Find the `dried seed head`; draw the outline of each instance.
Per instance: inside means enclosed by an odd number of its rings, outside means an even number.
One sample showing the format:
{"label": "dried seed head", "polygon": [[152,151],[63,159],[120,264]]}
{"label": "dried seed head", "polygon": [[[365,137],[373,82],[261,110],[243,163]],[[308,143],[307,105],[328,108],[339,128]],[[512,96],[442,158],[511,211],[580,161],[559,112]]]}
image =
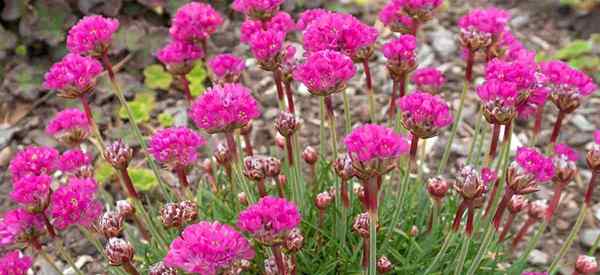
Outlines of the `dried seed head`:
{"label": "dried seed head", "polygon": [[296,252],[303,248],[304,238],[301,232],[298,228],[295,228],[289,232],[287,237],[285,241],[285,246],[289,252]]}
{"label": "dried seed head", "polygon": [[247,206],[248,204],[247,196],[245,192],[241,192],[237,194],[238,200],[240,203],[241,204]]}
{"label": "dried seed head", "polygon": [[449,182],[444,179],[440,177],[435,177],[428,180],[427,189],[428,192],[433,199],[439,202],[441,202],[445,196],[449,189]]}
{"label": "dried seed head", "polygon": [[265,176],[274,178],[276,177],[280,174],[281,170],[281,162],[279,159],[272,157],[269,157],[265,158],[264,162]]}
{"label": "dried seed head", "polygon": [[528,205],[528,201],[525,196],[519,195],[514,195],[511,199],[508,206],[509,211],[514,214],[518,213],[525,209]]}
{"label": "dried seed head", "polygon": [[186,200],[179,203],[179,206],[182,211],[182,217],[183,223],[188,224],[186,223],[191,223],[196,220],[196,219],[198,215],[198,207],[196,203],[190,200]]}
{"label": "dried seed head", "polygon": [[466,166],[460,171],[459,180],[455,183],[454,187],[461,196],[465,199],[472,200],[481,197],[486,190],[486,187],[478,172],[472,166]]}
{"label": "dried seed head", "polygon": [[347,154],[345,154],[337,158],[333,165],[336,173],[342,180],[349,180],[354,176],[351,157]]}
{"label": "dried seed head", "polygon": [[575,162],[569,160],[564,156],[556,156],[553,158],[553,162],[556,172],[554,176],[554,180],[560,183],[566,183],[571,182],[574,178],[577,172],[577,167]]}
{"label": "dried seed head", "polygon": [[537,201],[530,202],[528,205],[528,216],[531,218],[538,220],[542,219],[545,215],[548,206],[546,202],[542,200],[535,200]]}
{"label": "dried seed head", "polygon": [[133,157],[133,149],[126,144],[120,140],[116,140],[111,144],[107,146],[104,155],[104,159],[116,169],[125,169],[128,167],[129,163]]}
{"label": "dried seed head", "polygon": [[389,272],[393,269],[393,265],[392,264],[386,256],[381,256],[377,261],[377,271],[382,274],[388,273]]}
{"label": "dried seed head", "polygon": [[255,181],[259,181],[263,180],[266,176],[265,171],[265,156],[249,156],[244,159],[244,169],[243,174],[249,179]]}
{"label": "dried seed head", "polygon": [[305,162],[310,165],[314,165],[318,159],[318,154],[316,150],[312,147],[311,146],[307,146],[302,153],[302,157]]}
{"label": "dried seed head", "polygon": [[330,192],[326,191],[324,192],[318,193],[315,199],[315,204],[317,208],[321,210],[325,210],[331,203],[333,199],[333,198]]}
{"label": "dried seed head", "polygon": [[149,267],[149,275],[177,275],[177,270],[174,268],[168,267],[161,261]]}
{"label": "dried seed head", "polygon": [[127,200],[120,200],[116,202],[116,210],[118,213],[124,217],[128,217],[134,215],[135,213],[135,209],[131,203]]}
{"label": "dried seed head", "polygon": [[590,256],[584,255],[580,255],[577,259],[575,265],[575,267],[576,271],[580,273],[585,275],[588,274],[593,274],[597,272],[598,272],[599,268],[598,269],[598,264],[595,258]]}
{"label": "dried seed head", "polygon": [[352,188],[353,193],[355,194],[360,201],[364,202],[366,198],[365,195],[365,191],[364,186],[361,185],[357,183],[355,183]]}
{"label": "dried seed head", "polygon": [[232,156],[231,152],[227,146],[227,145],[223,143],[219,143],[216,147],[213,155],[218,164],[223,165],[227,165],[231,162],[232,158]]}
{"label": "dried seed head", "polygon": [[160,213],[161,219],[163,224],[166,228],[170,228],[174,227],[176,228],[180,227],[184,224],[183,217],[184,212],[180,205],[176,203],[167,203],[161,208]]}
{"label": "dried seed head", "polygon": [[296,118],[294,114],[285,111],[281,111],[278,115],[274,122],[274,125],[276,129],[282,136],[287,137],[291,136],[299,129],[300,125],[300,121]]}
{"label": "dried seed head", "polygon": [[120,213],[113,211],[108,211],[103,214],[100,219],[98,225],[99,231],[107,238],[111,238],[116,237],[123,231],[124,217]]}
{"label": "dried seed head", "polygon": [[[368,213],[365,212],[360,214],[356,217],[353,225],[353,229],[357,234],[363,238],[369,238],[369,218]],[[377,225],[378,229],[379,225]]]}
{"label": "dried seed head", "polygon": [[120,238],[110,238],[106,246],[105,251],[106,255],[108,259],[108,263],[113,266],[119,266],[132,260],[134,255],[134,249],[132,245],[126,241]]}

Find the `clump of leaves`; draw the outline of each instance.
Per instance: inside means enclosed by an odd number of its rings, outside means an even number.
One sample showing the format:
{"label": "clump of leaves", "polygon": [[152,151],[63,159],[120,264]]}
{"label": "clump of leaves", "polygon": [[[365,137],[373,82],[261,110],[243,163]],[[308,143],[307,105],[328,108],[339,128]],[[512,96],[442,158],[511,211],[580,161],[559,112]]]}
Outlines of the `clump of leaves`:
{"label": "clump of leaves", "polygon": [[[127,102],[133,114],[134,120],[137,123],[141,123],[149,121],[151,117],[151,113],[155,107],[155,97],[154,92],[149,91],[143,92],[136,95],[133,101]],[[119,117],[122,119],[128,119],[128,115],[126,109],[122,106],[119,111]]]}

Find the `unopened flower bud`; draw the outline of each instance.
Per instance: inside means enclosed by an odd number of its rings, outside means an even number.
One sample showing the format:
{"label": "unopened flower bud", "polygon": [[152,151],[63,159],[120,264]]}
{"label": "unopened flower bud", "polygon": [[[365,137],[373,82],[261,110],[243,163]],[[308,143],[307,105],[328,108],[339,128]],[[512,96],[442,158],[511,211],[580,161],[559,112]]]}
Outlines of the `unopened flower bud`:
{"label": "unopened flower bud", "polygon": [[548,206],[545,201],[539,200],[531,202],[528,205],[528,216],[531,218],[538,220],[542,219],[545,215]]}
{"label": "unopened flower bud", "polygon": [[116,211],[121,215],[124,217],[128,217],[133,215],[134,213],[135,215],[135,209],[131,203],[127,200],[120,200],[116,202]]}
{"label": "unopened flower bud", "polygon": [[113,211],[108,211],[103,214],[100,219],[98,224],[99,230],[106,238],[111,238],[116,237],[123,231],[124,217],[120,213]]}
{"label": "unopened flower bud", "polygon": [[465,199],[472,200],[482,196],[486,190],[486,186],[484,185],[482,180],[479,174],[474,168],[470,166],[465,166],[460,172],[460,178],[454,186],[458,193]]}
{"label": "unopened flower bud", "polygon": [[183,226],[183,210],[179,204],[175,203],[167,203],[161,208],[160,213],[161,219],[163,224],[166,228],[179,227]]}
{"label": "unopened flower bud", "polygon": [[276,146],[280,148],[282,150],[284,150],[286,145],[286,141],[285,137],[278,133],[277,133],[275,137],[275,142]]}
{"label": "unopened flower bud", "polygon": [[377,261],[377,271],[382,274],[388,273],[389,272],[393,269],[393,265],[392,264],[386,256],[381,256]]}
{"label": "unopened flower bud", "polygon": [[289,252],[296,252],[302,249],[304,242],[304,238],[299,229],[295,228],[289,232],[287,237],[285,241],[285,246]]}
{"label": "unopened flower bud", "polygon": [[190,223],[196,220],[196,219],[198,215],[198,207],[196,203],[190,200],[186,200],[179,203],[179,207],[181,208],[182,212],[182,219],[184,223]]}
{"label": "unopened flower bud", "polygon": [[78,178],[94,178],[95,168],[90,165],[87,165],[79,167],[75,173],[74,176]]}
{"label": "unopened flower bud", "polygon": [[333,165],[336,173],[342,180],[349,180],[354,176],[353,171],[352,162],[351,157],[347,154],[345,154],[337,158]]}
{"label": "unopened flower bud", "polygon": [[281,162],[279,159],[272,157],[267,157],[264,162],[265,176],[274,178],[276,177],[280,174],[281,170]]}
{"label": "unopened flower bud", "polygon": [[232,155],[231,152],[227,146],[228,145],[226,145],[222,143],[218,143],[216,147],[213,155],[218,164],[222,165],[226,165],[230,163],[232,159]]}
{"label": "unopened flower bud", "polygon": [[365,200],[365,191],[364,186],[361,185],[357,183],[356,182],[353,186],[352,190],[355,195],[356,195],[359,200],[364,202]]}
{"label": "unopened flower bud", "polygon": [[106,246],[105,250],[106,256],[108,259],[108,263],[113,266],[119,266],[132,260],[134,255],[134,249],[132,245],[126,241],[120,238],[110,238]]}
{"label": "unopened flower bud", "polygon": [[600,144],[596,143],[592,145],[592,149],[589,150],[586,155],[586,159],[588,166],[593,172],[600,173]]}
{"label": "unopened flower bud", "polygon": [[449,185],[447,181],[440,177],[435,177],[428,180],[427,189],[428,192],[433,199],[437,201],[442,201],[449,189]]}
{"label": "unopened flower bud", "polygon": [[330,193],[326,191],[327,192],[322,192],[318,194],[317,195],[315,199],[315,204],[317,208],[321,210],[325,210],[331,203],[333,199],[333,198]]}
{"label": "unopened flower bud", "polygon": [[415,225],[414,224],[411,228],[410,232],[410,236],[414,237],[418,236],[420,232],[419,233],[419,228]]}
{"label": "unopened flower bud", "polygon": [[302,157],[305,162],[310,165],[314,165],[318,159],[318,154],[316,150],[312,147],[311,146],[307,146],[302,153]]}
{"label": "unopened flower bud", "polygon": [[116,140],[116,141],[106,147],[104,154],[104,159],[116,169],[125,169],[128,167],[129,163],[133,157],[133,150],[126,144],[120,140]]}
{"label": "unopened flower bud", "polygon": [[587,275],[588,274],[594,274],[599,271],[598,264],[595,258],[590,256],[584,255],[579,255],[577,259],[575,265],[575,269],[578,273],[579,274]]}
{"label": "unopened flower bud", "polygon": [[[369,238],[369,217],[368,213],[365,212],[360,214],[356,217],[353,225],[353,229],[357,234],[363,238]],[[377,230],[379,227],[379,225],[377,225]]]}
{"label": "unopened flower bud", "polygon": [[528,205],[528,201],[527,200],[524,196],[520,195],[514,195],[511,199],[508,206],[509,211],[514,214],[518,213],[525,209]]}
{"label": "unopened flower bud", "polygon": [[177,270],[174,268],[169,267],[165,265],[162,261],[161,261],[149,267],[149,275],[177,275]]}
{"label": "unopened flower bud", "polygon": [[263,156],[249,156],[244,159],[244,169],[243,174],[249,179],[255,181],[261,181],[266,177],[265,172],[265,167],[264,169],[265,163]]}
{"label": "unopened flower bud", "polygon": [[289,137],[293,135],[297,131],[300,126],[300,121],[296,118],[294,114],[285,111],[281,111],[278,115],[274,122],[275,127],[278,132],[285,137]]}
{"label": "unopened flower bud", "polygon": [[240,204],[244,205],[248,205],[248,203],[247,196],[245,192],[241,192],[237,194],[238,200],[240,203]]}

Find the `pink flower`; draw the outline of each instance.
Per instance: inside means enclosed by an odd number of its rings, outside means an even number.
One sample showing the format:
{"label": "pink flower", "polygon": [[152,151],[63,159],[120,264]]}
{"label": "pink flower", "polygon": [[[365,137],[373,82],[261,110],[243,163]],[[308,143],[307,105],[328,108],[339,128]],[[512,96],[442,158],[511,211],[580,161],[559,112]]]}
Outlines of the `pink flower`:
{"label": "pink flower", "polygon": [[15,202],[20,204],[30,210],[36,212],[41,212],[46,208],[52,179],[49,175],[41,175],[37,176],[33,175],[29,175],[19,179],[19,180],[13,182],[13,190],[10,194],[11,199]]}
{"label": "pink flower", "polygon": [[70,173],[78,171],[81,168],[85,166],[90,166],[92,159],[89,154],[86,153],[79,149],[72,149],[63,153],[60,158],[58,165],[59,170],[66,173]]}
{"label": "pink flower", "polygon": [[54,219],[53,224],[56,228],[62,230],[72,225],[81,225],[85,227],[91,226],[101,214],[103,209],[102,203],[96,199],[96,194],[98,186],[94,179],[88,178],[79,178],[71,177],[66,185],[60,186],[56,191],[52,193],[51,200],[51,215]]}
{"label": "pink flower", "polygon": [[201,222],[186,227],[178,238],[172,242],[167,255],[164,260],[165,264],[170,267],[179,268],[186,272],[198,274],[215,275],[237,263],[241,260],[250,260],[254,258],[255,254],[248,241],[239,233],[230,226],[216,222],[201,221]]}
{"label": "pink flower", "polygon": [[76,54],[67,54],[62,60],[54,64],[44,76],[44,88],[58,90],[62,92],[77,95],[81,95],[90,91],[95,86],[96,78],[102,71],[102,65],[95,58],[81,56]]}
{"label": "pink flower", "polygon": [[285,33],[283,32],[272,30],[259,30],[256,34],[252,36],[249,42],[250,49],[255,58],[260,62],[273,62],[282,50],[285,37]]}
{"label": "pink flower", "polygon": [[555,175],[555,171],[552,159],[543,155],[535,149],[527,147],[519,147],[517,150],[517,154],[515,159],[517,164],[524,172],[529,174],[533,176],[538,182],[544,182],[550,180]]}
{"label": "pink flower", "polygon": [[382,9],[379,14],[379,20],[383,22],[385,26],[389,26],[392,31],[402,33],[410,33],[414,31],[416,25],[412,17],[406,15],[403,11],[402,1],[396,1],[392,0],[387,4]]}
{"label": "pink flower", "polygon": [[309,25],[312,22],[318,18],[324,15],[329,15],[330,11],[323,9],[308,9],[301,13],[300,14],[299,18],[296,25],[297,25],[298,29],[303,30],[305,30]]}
{"label": "pink flower", "polygon": [[571,66],[561,61],[552,61],[548,62],[541,63],[541,69],[546,78],[552,94],[556,96],[560,95],[567,96],[573,96],[579,98],[590,95],[597,90],[597,86],[593,81],[593,79],[584,73],[571,67]]}
{"label": "pink flower", "polygon": [[254,119],[260,116],[260,108],[258,104],[251,94],[250,90],[244,86],[239,84],[226,84],[222,86],[217,86],[207,89],[204,94],[196,99],[190,108],[189,115],[195,123],[198,128],[205,129],[208,133],[227,132],[244,126]]}
{"label": "pink flower", "polygon": [[415,61],[416,55],[415,51],[416,47],[416,40],[415,36],[411,35],[401,35],[401,36],[383,45],[382,51],[384,55],[388,60],[388,62],[394,63],[413,62]]}
{"label": "pink flower", "polygon": [[575,267],[575,274],[582,274],[584,275],[589,274],[593,274],[599,271],[599,267],[596,258],[592,256],[584,255],[579,255],[576,260]]}
{"label": "pink flower", "polygon": [[194,61],[203,57],[204,53],[202,49],[194,44],[177,40],[174,40],[161,49],[156,53],[156,57],[164,64],[168,65],[175,64],[190,63]]}
{"label": "pink flower", "polygon": [[58,151],[49,147],[40,147],[30,146],[17,153],[15,157],[11,160],[9,168],[14,182],[27,175],[50,175],[57,169],[57,162],[59,155]]}
{"label": "pink flower", "polygon": [[31,268],[32,262],[32,258],[23,254],[19,250],[15,250],[7,253],[0,258],[0,274],[5,275],[26,275],[28,270]]}
{"label": "pink flower", "polygon": [[596,130],[594,133],[594,139],[596,144],[600,144],[600,130]]}
{"label": "pink flower", "polygon": [[191,43],[196,43],[207,39],[210,35],[216,31],[219,26],[223,23],[223,20],[219,14],[210,5],[196,2],[191,2],[179,8],[172,20],[172,25],[169,31],[171,35],[174,39]]}
{"label": "pink flower", "polygon": [[554,148],[554,154],[560,157],[563,157],[570,161],[575,162],[579,159],[579,156],[576,150],[569,146],[565,144],[556,144]]}
{"label": "pink flower", "polygon": [[510,15],[507,11],[493,7],[485,9],[473,9],[466,15],[460,18],[458,25],[463,33],[475,33],[484,34],[490,37],[499,37],[507,28],[507,24],[510,18]]}
{"label": "pink flower", "polygon": [[208,65],[210,69],[217,78],[223,82],[237,82],[237,81],[245,68],[245,64],[244,60],[232,54],[220,54],[212,58],[208,61]]}
{"label": "pink flower", "polygon": [[284,37],[288,33],[296,29],[296,25],[291,17],[288,13],[284,12],[278,12],[277,14],[267,21],[247,19],[242,23],[240,30],[240,41],[244,43],[250,43],[252,37],[258,34],[262,31],[270,31],[279,32],[283,33]]}
{"label": "pink flower", "polygon": [[442,72],[435,68],[423,68],[421,69],[415,70],[411,77],[411,81],[416,85],[418,90],[420,90],[432,93],[436,93],[440,91],[441,87],[445,84],[446,80]]}
{"label": "pink flower", "polygon": [[237,11],[243,13],[247,16],[257,20],[262,19],[268,19],[272,16],[279,10],[279,6],[285,1],[283,0],[233,0],[232,8]]}
{"label": "pink flower", "polygon": [[341,53],[329,50],[324,50],[310,54],[305,63],[300,65],[294,70],[293,75],[294,79],[304,84],[313,95],[322,96],[327,96],[333,93],[341,91],[349,80],[355,75],[356,69],[351,59]]}
{"label": "pink flower", "polygon": [[282,240],[287,234],[290,231],[299,225],[301,220],[301,216],[296,205],[282,198],[266,196],[240,213],[237,223],[237,226],[243,231],[251,233],[256,240],[268,245],[272,245]]}
{"label": "pink flower", "polygon": [[97,56],[105,53],[107,50],[111,42],[113,34],[119,27],[119,20],[107,18],[97,15],[93,15],[91,16],[87,16],[78,21],[69,31],[67,38],[67,47],[71,53],[82,55],[88,55]]}
{"label": "pink flower", "polygon": [[520,58],[511,62],[498,59],[494,59],[486,64],[486,80],[497,79],[495,80],[507,81],[515,83],[516,87],[519,91],[530,89],[536,82],[536,73],[537,65],[534,59],[528,58]]}
{"label": "pink flower", "polygon": [[402,155],[407,153],[409,149],[409,145],[405,138],[400,134],[396,133],[391,129],[386,127],[374,124],[366,124],[353,130],[349,135],[344,138],[344,144],[346,145],[348,152],[353,159],[357,159],[362,162],[369,162],[373,160],[385,160],[394,159]]}
{"label": "pink flower", "polygon": [[410,130],[412,134],[416,135],[421,138],[428,138],[437,135],[441,129],[452,123],[453,117],[446,102],[438,96],[434,96],[427,93],[416,91],[409,95],[400,98],[397,104],[402,113],[402,123]]}
{"label": "pink flower", "polygon": [[14,244],[18,242],[26,242],[32,238],[44,232],[44,223],[42,217],[37,214],[30,214],[27,210],[20,208],[6,211],[0,221],[0,246],[5,246]]}
{"label": "pink flower", "polygon": [[481,100],[484,106],[484,114],[488,122],[494,124],[505,124],[513,120],[516,114],[516,106],[519,95],[515,83],[493,79],[492,80],[488,80],[481,85],[477,87],[477,93]]}
{"label": "pink flower", "polygon": [[395,0],[403,4],[405,8],[413,10],[432,10],[440,6],[443,2],[443,0]]}
{"label": "pink flower", "polygon": [[182,169],[191,165],[197,160],[198,156],[197,152],[200,147],[206,144],[206,141],[197,133],[185,127],[178,127],[174,128],[167,128],[156,132],[152,137],[149,143],[149,152],[160,162],[171,169]]}
{"label": "pink flower", "polygon": [[56,114],[53,119],[49,122],[46,128],[46,133],[55,136],[59,136],[69,132],[80,131],[83,133],[89,134],[90,130],[89,122],[86,116],[83,112],[76,108],[68,108]]}
{"label": "pink flower", "polygon": [[496,171],[487,167],[481,169],[481,177],[485,184],[488,185],[491,183],[495,182],[498,178]]}

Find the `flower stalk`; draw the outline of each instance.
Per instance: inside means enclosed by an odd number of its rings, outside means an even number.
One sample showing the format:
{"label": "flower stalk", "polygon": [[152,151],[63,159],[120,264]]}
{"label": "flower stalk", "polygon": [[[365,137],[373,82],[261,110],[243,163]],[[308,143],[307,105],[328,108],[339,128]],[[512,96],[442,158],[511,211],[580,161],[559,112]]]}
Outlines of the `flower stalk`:
{"label": "flower stalk", "polygon": [[375,114],[375,105],[374,92],[372,82],[372,78],[370,70],[369,62],[368,58],[363,58],[362,63],[366,81],[365,81],[367,92],[368,97],[369,113],[369,117],[372,123],[376,121]]}
{"label": "flower stalk", "polygon": [[564,111],[561,110],[560,109],[556,119],[550,139],[550,143],[553,144],[555,144],[558,139],[560,132],[561,127],[566,114]]}

